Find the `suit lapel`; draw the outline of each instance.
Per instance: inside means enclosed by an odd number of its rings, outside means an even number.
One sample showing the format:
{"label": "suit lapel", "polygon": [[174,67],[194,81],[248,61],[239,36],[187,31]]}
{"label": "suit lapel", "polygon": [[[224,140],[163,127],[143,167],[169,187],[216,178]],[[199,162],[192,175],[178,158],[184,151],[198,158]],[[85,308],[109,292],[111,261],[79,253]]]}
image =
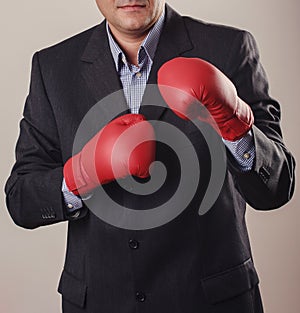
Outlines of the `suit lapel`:
{"label": "suit lapel", "polygon": [[[95,28],[88,42],[81,58],[82,64],[81,73],[87,86],[95,101],[95,103],[101,100],[107,96],[117,91],[122,89],[122,85],[117,73],[113,59],[110,50],[105,26],[105,22],[103,22]],[[118,107],[115,111],[121,112],[129,110],[123,92],[116,93],[118,101],[114,104]],[[108,110],[110,108],[105,106],[104,110]]]}
{"label": "suit lapel", "polygon": [[191,42],[182,17],[168,5],[166,5],[166,16],[164,26],[159,41],[153,62],[152,68],[149,76],[148,83],[144,95],[140,113],[145,115],[150,120],[158,120],[166,110],[166,105],[162,98],[156,85],[157,83],[157,73],[160,67],[167,61],[181,55],[185,52],[194,48]]}

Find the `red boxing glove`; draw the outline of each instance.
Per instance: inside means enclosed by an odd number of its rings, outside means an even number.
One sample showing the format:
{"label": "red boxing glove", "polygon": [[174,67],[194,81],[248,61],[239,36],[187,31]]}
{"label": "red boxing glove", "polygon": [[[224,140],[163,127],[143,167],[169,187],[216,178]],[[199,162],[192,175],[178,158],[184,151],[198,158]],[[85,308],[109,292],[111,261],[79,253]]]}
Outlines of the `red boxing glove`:
{"label": "red boxing glove", "polygon": [[[224,139],[232,141],[238,140],[246,134],[250,129],[254,121],[252,110],[245,102],[238,97],[235,86],[223,73],[211,64],[201,59],[195,58],[187,58],[179,57],[171,60],[162,65],[158,72],[158,85],[161,93],[164,99],[171,109],[180,117],[186,119],[192,119],[197,118],[203,121],[211,123]],[[211,117],[203,110],[204,105],[209,112]],[[212,122],[211,116],[216,121]]]}
{"label": "red boxing glove", "polygon": [[149,167],[154,160],[155,156],[155,137],[152,125],[147,121],[143,115],[137,114],[127,114],[117,118],[109,123],[94,136],[83,148],[81,152],[70,158],[64,166],[63,172],[67,187],[76,195],[80,194],[84,195],[98,186],[112,181],[116,179],[132,175],[144,178],[149,176]]}

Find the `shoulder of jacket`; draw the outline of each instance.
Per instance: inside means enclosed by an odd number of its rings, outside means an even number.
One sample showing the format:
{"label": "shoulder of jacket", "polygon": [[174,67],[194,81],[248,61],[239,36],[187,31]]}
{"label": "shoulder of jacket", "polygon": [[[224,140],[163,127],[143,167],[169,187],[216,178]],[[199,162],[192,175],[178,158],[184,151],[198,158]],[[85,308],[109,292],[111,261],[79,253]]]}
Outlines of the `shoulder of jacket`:
{"label": "shoulder of jacket", "polygon": [[43,59],[46,58],[46,59],[55,57],[56,58],[62,55],[66,55],[70,57],[70,56],[82,53],[82,52],[94,30],[100,26],[100,24],[99,24],[92,27],[74,35],[63,40],[57,43],[50,46],[44,48],[38,51],[39,57]]}
{"label": "shoulder of jacket", "polygon": [[239,36],[241,36],[248,31],[232,26],[214,23],[209,22],[187,16],[184,16],[182,17],[186,26],[190,33],[191,32],[195,32],[196,33],[200,31],[204,31],[211,35],[226,36],[234,37]]}

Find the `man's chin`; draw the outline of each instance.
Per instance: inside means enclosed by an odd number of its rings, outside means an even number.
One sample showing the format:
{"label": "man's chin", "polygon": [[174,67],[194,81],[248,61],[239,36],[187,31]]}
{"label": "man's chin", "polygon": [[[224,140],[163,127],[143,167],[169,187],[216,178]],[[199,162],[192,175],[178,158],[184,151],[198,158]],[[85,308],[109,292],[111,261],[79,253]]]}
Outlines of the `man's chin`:
{"label": "man's chin", "polygon": [[123,25],[123,28],[125,32],[135,34],[133,33],[142,34],[147,31],[150,27],[149,25],[147,28],[147,25],[144,20],[140,23],[135,22],[129,23],[131,22],[127,20],[127,23]]}

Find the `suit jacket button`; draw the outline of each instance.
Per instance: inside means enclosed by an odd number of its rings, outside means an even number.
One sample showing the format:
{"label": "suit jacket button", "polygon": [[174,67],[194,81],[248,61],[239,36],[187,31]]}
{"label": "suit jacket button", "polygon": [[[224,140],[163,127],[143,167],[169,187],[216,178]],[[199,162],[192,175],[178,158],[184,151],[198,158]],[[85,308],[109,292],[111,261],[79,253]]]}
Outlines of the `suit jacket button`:
{"label": "suit jacket button", "polygon": [[139,242],[138,241],[134,239],[130,239],[129,242],[129,247],[132,249],[138,249],[139,247]]}
{"label": "suit jacket button", "polygon": [[146,297],[144,293],[140,292],[136,292],[136,300],[139,302],[144,302],[146,299]]}
{"label": "suit jacket button", "polygon": [[76,212],[72,214],[71,217],[72,218],[76,219],[77,218],[80,216],[80,210],[76,211],[74,211]]}
{"label": "suit jacket button", "polygon": [[270,173],[269,172],[265,167],[261,167],[259,170],[259,175],[265,184],[266,182],[267,184],[267,180],[268,181],[270,177]]}

